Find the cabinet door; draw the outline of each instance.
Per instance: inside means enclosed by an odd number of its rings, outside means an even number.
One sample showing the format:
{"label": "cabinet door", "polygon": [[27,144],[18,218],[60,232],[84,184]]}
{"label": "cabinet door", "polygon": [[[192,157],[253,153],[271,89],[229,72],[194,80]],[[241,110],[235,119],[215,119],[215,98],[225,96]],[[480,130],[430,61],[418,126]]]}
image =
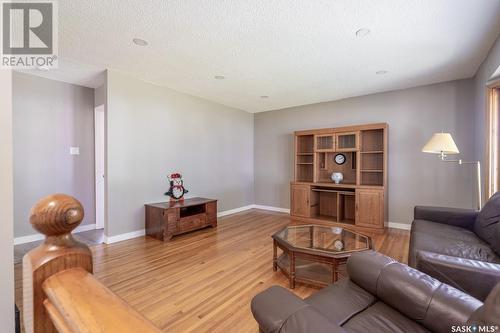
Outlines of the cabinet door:
{"label": "cabinet door", "polygon": [[354,151],[358,150],[358,132],[341,132],[336,134],[335,140],[336,144],[336,151],[339,152],[345,152]]}
{"label": "cabinet door", "polygon": [[306,217],[310,217],[310,187],[306,185],[291,185],[291,215],[295,216]]}
{"label": "cabinet door", "polygon": [[164,236],[167,240],[171,238],[172,236],[178,232],[179,228],[179,213],[180,213],[178,208],[173,208],[175,209],[168,209],[163,211],[164,223],[166,227],[164,231]]}
{"label": "cabinet door", "polygon": [[363,227],[380,228],[384,228],[384,194],[383,190],[363,189],[356,189],[356,219],[355,224]]}
{"label": "cabinet door", "polygon": [[335,149],[335,136],[332,134],[326,135],[316,135],[314,136],[315,140],[315,151],[318,152],[333,152]]}

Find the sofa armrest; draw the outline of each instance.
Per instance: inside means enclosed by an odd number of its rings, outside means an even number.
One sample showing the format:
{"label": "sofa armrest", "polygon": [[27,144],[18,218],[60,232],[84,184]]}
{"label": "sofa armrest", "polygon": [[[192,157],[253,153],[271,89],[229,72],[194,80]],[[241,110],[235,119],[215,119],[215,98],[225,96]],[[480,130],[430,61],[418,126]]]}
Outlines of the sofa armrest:
{"label": "sofa armrest", "polygon": [[417,269],[447,284],[465,292],[470,295],[482,301],[486,298],[489,293],[500,280],[500,264],[486,262],[461,258],[424,251],[417,251]]}
{"label": "sofa armrest", "polygon": [[418,206],[415,206],[414,211],[414,220],[426,220],[438,223],[446,224],[464,228],[472,230],[474,223],[479,211],[471,209],[452,208],[444,207]]}
{"label": "sofa armrest", "polygon": [[251,302],[251,310],[260,327],[260,331],[266,333],[305,333],[309,332],[328,333],[344,333],[345,331],[339,326],[331,322],[313,307],[300,298],[286,289],[278,286],[273,286],[255,296]]}

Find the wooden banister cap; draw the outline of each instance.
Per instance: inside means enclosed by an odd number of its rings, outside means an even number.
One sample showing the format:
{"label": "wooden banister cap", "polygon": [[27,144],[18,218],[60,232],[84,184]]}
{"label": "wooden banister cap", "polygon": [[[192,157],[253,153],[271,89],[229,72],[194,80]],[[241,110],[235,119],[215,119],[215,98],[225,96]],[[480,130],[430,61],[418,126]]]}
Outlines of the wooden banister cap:
{"label": "wooden banister cap", "polygon": [[80,202],[73,197],[63,194],[53,194],[43,198],[32,207],[30,214],[30,222],[35,229],[46,236],[57,236],[67,234],[76,228],[81,222],[84,216],[84,210]]}

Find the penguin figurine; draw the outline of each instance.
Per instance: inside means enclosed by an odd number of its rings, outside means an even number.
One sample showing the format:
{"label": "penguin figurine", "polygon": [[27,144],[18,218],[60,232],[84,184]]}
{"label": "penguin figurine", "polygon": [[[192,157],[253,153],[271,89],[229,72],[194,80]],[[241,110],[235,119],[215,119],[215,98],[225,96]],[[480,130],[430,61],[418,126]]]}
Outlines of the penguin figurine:
{"label": "penguin figurine", "polygon": [[165,193],[165,195],[170,196],[170,200],[173,201],[179,201],[184,200],[184,194],[188,193],[188,190],[184,188],[182,176],[180,173],[174,173],[167,176],[168,180],[169,180],[170,186],[169,190]]}

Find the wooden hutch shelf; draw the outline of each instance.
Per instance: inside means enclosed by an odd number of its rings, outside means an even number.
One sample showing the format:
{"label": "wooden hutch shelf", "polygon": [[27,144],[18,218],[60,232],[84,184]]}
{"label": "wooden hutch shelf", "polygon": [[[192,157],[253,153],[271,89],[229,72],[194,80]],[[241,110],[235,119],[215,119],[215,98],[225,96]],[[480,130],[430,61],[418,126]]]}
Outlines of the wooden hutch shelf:
{"label": "wooden hutch shelf", "polygon": [[[299,131],[295,132],[295,178],[291,185],[291,215],[306,222],[348,227],[364,231],[383,231],[386,218],[387,204],[385,200],[387,193],[387,145],[388,125],[384,123],[355,126]],[[339,184],[335,184],[331,179],[332,172],[342,172],[344,180]],[[334,161],[337,154],[344,154],[345,162],[339,165]]]}

